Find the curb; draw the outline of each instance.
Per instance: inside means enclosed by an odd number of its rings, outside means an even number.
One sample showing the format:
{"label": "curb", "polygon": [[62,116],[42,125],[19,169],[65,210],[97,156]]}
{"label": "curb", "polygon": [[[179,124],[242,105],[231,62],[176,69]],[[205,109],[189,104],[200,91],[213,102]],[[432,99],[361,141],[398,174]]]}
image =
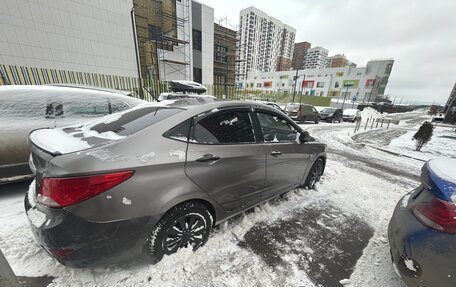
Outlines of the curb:
{"label": "curb", "polygon": [[368,146],[375,149],[382,151],[386,153],[400,157],[404,157],[412,159],[423,162],[427,162],[427,160],[425,160],[402,154],[394,152],[378,147],[372,145],[368,145],[364,144],[364,146]]}

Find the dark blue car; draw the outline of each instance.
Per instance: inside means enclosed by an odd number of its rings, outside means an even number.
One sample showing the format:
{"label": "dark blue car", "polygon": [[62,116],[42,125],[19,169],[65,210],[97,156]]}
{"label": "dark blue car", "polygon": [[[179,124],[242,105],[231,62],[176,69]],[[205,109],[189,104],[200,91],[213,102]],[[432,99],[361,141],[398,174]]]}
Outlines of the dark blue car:
{"label": "dark blue car", "polygon": [[392,259],[397,271],[408,286],[424,286],[441,287],[456,286],[456,159],[437,158],[429,161],[422,167],[421,185],[417,188],[403,197],[397,205],[389,225],[388,233]]}

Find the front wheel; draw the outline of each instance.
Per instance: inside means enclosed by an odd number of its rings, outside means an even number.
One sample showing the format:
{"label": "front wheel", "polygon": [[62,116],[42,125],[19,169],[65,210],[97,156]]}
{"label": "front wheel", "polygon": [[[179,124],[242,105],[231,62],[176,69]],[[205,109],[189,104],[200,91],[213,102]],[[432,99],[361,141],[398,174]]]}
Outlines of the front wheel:
{"label": "front wheel", "polygon": [[318,118],[315,120],[315,124],[318,124],[320,120],[320,118]]}
{"label": "front wheel", "polygon": [[315,184],[320,181],[320,179],[323,173],[323,160],[320,158],[315,161],[315,162],[311,168],[304,184],[304,187],[309,189],[313,189],[315,188]]}
{"label": "front wheel", "polygon": [[180,249],[190,246],[195,250],[204,245],[208,240],[213,223],[213,218],[206,206],[199,202],[191,202],[191,201],[176,206],[167,212],[160,220],[150,233],[149,238],[146,244],[147,250],[152,259],[153,263],[157,263],[162,259],[164,255],[169,255],[175,253]]}

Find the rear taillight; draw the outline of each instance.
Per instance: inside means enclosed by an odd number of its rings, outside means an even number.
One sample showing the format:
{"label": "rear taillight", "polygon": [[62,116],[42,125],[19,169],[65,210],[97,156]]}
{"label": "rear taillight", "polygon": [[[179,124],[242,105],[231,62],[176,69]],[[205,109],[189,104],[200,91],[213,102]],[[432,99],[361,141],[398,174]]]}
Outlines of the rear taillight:
{"label": "rear taillight", "polygon": [[79,177],[61,178],[43,178],[39,190],[37,197],[37,202],[48,207],[57,208],[63,207],[75,204],[93,197],[114,187],[125,181],[133,175],[134,171],[124,171],[112,173]]}
{"label": "rear taillight", "polygon": [[422,224],[435,230],[441,232],[451,234],[456,234],[456,206],[452,203],[438,199],[439,198],[434,197],[431,201],[424,203],[420,203],[416,205],[412,208],[412,211],[415,216]]}

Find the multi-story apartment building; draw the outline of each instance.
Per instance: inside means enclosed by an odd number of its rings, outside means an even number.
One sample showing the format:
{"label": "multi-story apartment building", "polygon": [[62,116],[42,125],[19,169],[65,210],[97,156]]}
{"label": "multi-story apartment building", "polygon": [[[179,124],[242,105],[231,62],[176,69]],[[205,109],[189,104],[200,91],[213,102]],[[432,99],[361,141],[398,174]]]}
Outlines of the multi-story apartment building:
{"label": "multi-story apartment building", "polygon": [[54,3],[31,0],[7,0],[0,10],[0,52],[0,84],[29,84],[66,83],[83,84],[132,90],[138,88],[138,77],[144,78],[170,80],[177,79],[197,80],[205,84],[213,84],[214,34],[214,13],[212,8],[191,0],[112,0],[108,4],[101,1],[83,1],[61,0]]}
{"label": "multi-story apartment building", "polygon": [[215,23],[214,26],[214,84],[224,84],[234,86],[235,82],[235,59],[237,34],[236,31]]}
{"label": "multi-story apartment building", "polygon": [[325,68],[327,67],[328,59],[328,50],[322,47],[315,47],[307,50],[304,61],[304,69],[312,69]]}
{"label": "multi-story apartment building", "polygon": [[336,55],[328,57],[327,66],[328,68],[332,68],[349,66],[355,68],[357,65],[353,62],[348,60],[345,55],[336,54]]}
{"label": "multi-story apartment building", "polygon": [[292,63],[292,69],[296,70],[303,69],[304,65],[305,56],[307,52],[311,47],[311,43],[307,42],[300,42],[294,44],[294,49]]}
{"label": "multi-story apartment building", "polygon": [[258,71],[267,72],[279,70],[287,70],[291,68],[291,63],[293,52],[296,31],[295,29],[268,15],[260,10],[253,7],[249,7],[241,11],[240,14],[238,48],[237,46],[238,59],[236,68],[237,80],[245,80],[251,71]]}
{"label": "multi-story apartment building", "polygon": [[[354,68],[349,66],[334,68],[319,68],[307,69],[296,71],[286,71],[261,73],[261,72],[252,73],[247,80],[247,88],[273,92],[279,92],[292,93],[296,82],[296,87],[295,91],[306,95],[330,97],[345,97],[348,99],[353,99],[359,102],[373,101],[378,97],[383,96],[393,66],[394,60],[373,60],[368,62],[365,67]],[[296,81],[293,80],[298,71],[298,77]]]}

